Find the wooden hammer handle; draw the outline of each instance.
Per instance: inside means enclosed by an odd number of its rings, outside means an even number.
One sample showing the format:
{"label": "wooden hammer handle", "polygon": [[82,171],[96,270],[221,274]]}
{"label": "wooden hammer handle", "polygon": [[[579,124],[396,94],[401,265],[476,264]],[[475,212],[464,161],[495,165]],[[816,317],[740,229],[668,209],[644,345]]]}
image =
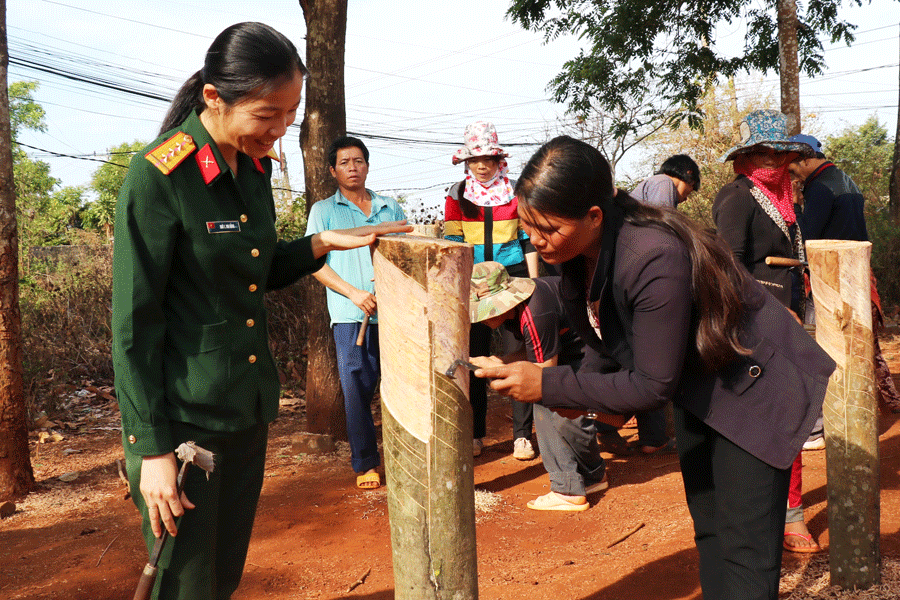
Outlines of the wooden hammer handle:
{"label": "wooden hammer handle", "polygon": [[157,567],[147,563],[144,568],[137,586],[133,600],[147,600],[150,596],[157,574]]}
{"label": "wooden hammer handle", "polygon": [[356,346],[362,346],[364,343],[366,331],[368,324],[369,324],[370,316],[366,315],[360,327],[356,342]]}
{"label": "wooden hammer handle", "polygon": [[804,263],[796,259],[774,256],[768,256],[765,260],[766,265],[772,266],[789,267],[800,267],[804,266]]}

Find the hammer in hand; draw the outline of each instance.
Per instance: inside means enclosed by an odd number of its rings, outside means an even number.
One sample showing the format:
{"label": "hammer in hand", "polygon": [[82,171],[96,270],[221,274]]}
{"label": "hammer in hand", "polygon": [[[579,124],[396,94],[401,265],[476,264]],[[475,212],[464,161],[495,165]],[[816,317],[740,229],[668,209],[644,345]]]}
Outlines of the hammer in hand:
{"label": "hammer in hand", "polygon": [[[179,445],[174,452],[182,462],[176,481],[177,495],[180,499],[184,486],[185,477],[188,465],[192,464],[206,471],[207,479],[214,469],[214,454],[198,446],[193,441],[189,441]],[[161,535],[156,540],[148,561],[143,570],[133,600],[148,600],[158,572],[157,565],[162,550],[169,536],[168,530],[164,527]]]}

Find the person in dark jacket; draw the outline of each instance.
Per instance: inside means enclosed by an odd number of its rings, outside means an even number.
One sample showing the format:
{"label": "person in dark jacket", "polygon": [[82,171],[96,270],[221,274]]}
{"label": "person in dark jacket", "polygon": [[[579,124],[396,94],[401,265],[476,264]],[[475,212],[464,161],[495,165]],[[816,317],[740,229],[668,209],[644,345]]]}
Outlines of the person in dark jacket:
{"label": "person in dark jacket", "polygon": [[[740,263],[802,321],[805,314],[805,286],[801,267],[786,268],[777,264],[769,264],[771,259],[785,258],[805,262],[803,237],[794,208],[794,194],[789,171],[791,163],[798,158],[814,156],[815,152],[807,143],[790,141],[786,134],[786,116],[775,110],[759,110],[751,113],[743,120],[741,128],[744,136],[738,145],[730,149],[721,160],[732,161],[737,178],[722,188],[714,200],[712,212],[717,231],[729,246]],[[785,532],[784,548],[793,552],[817,552],[822,550],[806,526],[802,498],[802,454],[798,453],[793,465]],[[817,427],[821,429],[821,419],[817,419]]]}
{"label": "person in dark jacket", "polygon": [[523,226],[543,260],[561,266],[560,294],[568,317],[585,344],[585,358],[579,371],[566,366],[542,368],[524,361],[478,369],[475,376],[491,378],[491,388],[520,401],[539,402],[547,406],[624,413],[656,408],[671,400],[674,406],[676,438],[687,500],[694,524],[703,597],[736,600],[777,599],[790,467],[807,436],[822,404],[834,363],[779,302],[741,268],[721,240],[678,213],[644,206],[614,187],[609,163],[595,148],[565,135],[545,144],[526,164],[516,188]]}
{"label": "person in dark jacket", "polygon": [[803,134],[791,136],[790,141],[809,144],[814,150],[815,156],[799,157],[789,165],[789,171],[801,182],[803,197],[802,213],[797,216],[805,240],[824,239],[868,241],[868,237],[864,209],[864,198],[859,188],[849,176],[830,161],[821,150],[821,143],[815,137]]}
{"label": "person in dark jacket", "polygon": [[[324,232],[290,242],[277,241],[269,152],[297,115],[306,70],[292,42],[262,23],[240,23],[227,28],[211,43],[203,67],[180,88],[164,121],[159,138],[133,158],[117,203],[113,268],[112,318],[113,362],[131,496],[142,515],[144,536],[149,551],[164,528],[173,536],[160,557],[152,598],[202,600],[229,599],[240,582],[263,478],[269,424],[278,414],[279,378],[268,341],[264,295],[322,267],[327,252],[373,244],[376,234],[412,230],[399,223]],[[215,469],[209,478],[187,472],[184,490],[178,494],[175,449],[189,439],[215,454]]]}

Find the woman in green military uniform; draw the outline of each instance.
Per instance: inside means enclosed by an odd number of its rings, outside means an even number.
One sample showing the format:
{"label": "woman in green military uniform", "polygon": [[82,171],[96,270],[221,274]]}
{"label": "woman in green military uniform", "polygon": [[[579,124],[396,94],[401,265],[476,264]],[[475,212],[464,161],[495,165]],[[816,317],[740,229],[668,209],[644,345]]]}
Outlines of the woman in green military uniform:
{"label": "woman in green military uniform", "polygon": [[[113,308],[113,356],[128,473],[134,500],[143,515],[143,530],[149,548],[165,527],[173,537],[161,558],[153,598],[229,599],[240,581],[263,477],[268,426],[278,413],[279,380],[268,344],[263,294],[321,268],[326,252],[372,244],[376,235],[411,230],[401,222],[341,231],[327,231],[291,242],[276,241],[270,150],[296,118],[306,70],[292,42],[263,23],[241,23],[224,30],[209,47],[203,67],[183,85],[169,109],[159,138],[133,159],[118,201],[115,230]],[[187,478],[183,495],[177,495],[175,447],[189,439],[216,454],[216,468],[208,480],[197,471]]]}

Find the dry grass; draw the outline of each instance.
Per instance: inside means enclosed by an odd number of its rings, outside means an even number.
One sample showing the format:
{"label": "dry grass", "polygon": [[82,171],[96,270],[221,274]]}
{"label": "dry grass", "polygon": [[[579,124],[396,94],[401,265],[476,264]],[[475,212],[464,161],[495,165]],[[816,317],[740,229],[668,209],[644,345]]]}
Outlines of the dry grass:
{"label": "dry grass", "polygon": [[24,386],[27,406],[33,414],[45,410],[52,413],[66,393],[89,381],[112,381],[110,316],[111,312],[112,263],[109,245],[79,246],[76,252],[64,252],[58,256],[31,260],[24,266],[20,286],[20,300],[22,319]]}
{"label": "dry grass", "polygon": [[830,586],[829,561],[827,554],[821,554],[813,557],[799,568],[793,571],[783,571],[780,586],[780,598],[787,600],[895,600],[900,597],[900,561],[893,559],[883,559],[881,572],[882,583],[866,590],[842,590],[836,586]]}

